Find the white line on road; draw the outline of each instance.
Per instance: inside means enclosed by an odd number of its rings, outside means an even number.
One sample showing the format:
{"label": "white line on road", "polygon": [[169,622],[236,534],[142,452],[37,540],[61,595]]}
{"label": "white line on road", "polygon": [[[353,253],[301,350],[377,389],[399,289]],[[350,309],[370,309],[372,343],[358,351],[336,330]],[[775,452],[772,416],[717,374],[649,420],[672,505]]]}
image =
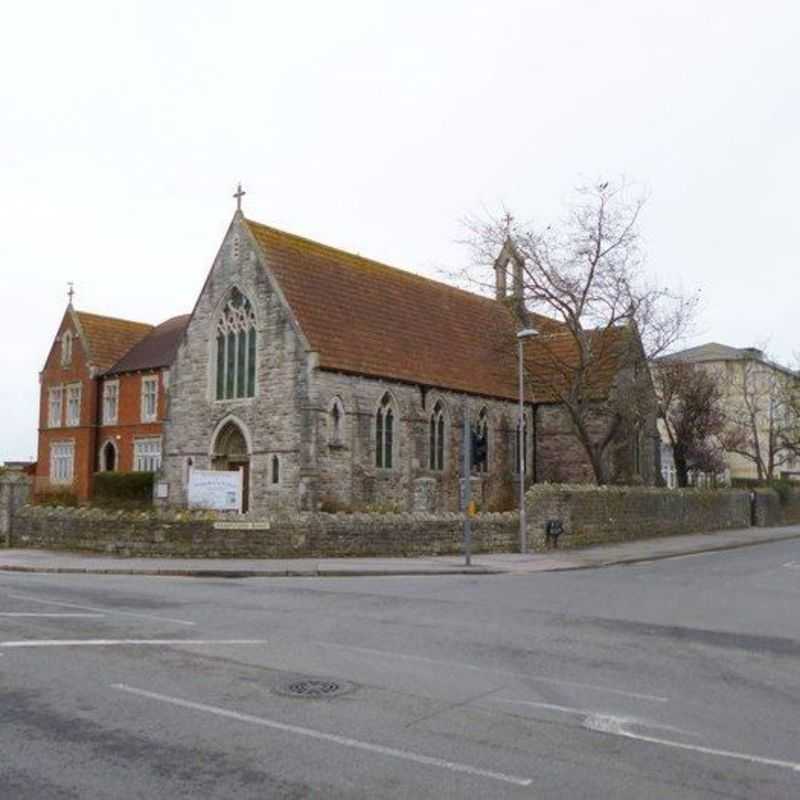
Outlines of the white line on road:
{"label": "white line on road", "polygon": [[664,746],[706,754],[746,761],[752,763],[787,768],[797,772],[800,771],[800,763],[768,758],[750,754],[688,744],[676,741],[634,733],[626,729],[620,720],[615,718],[596,715],[591,715],[584,721],[584,726],[589,730],[623,737]]}
{"label": "white line on road", "polygon": [[101,618],[106,616],[102,613],[64,612],[0,612],[0,617],[23,618],[48,618],[59,619],[63,618],[67,619],[80,618]]}
{"label": "white line on road", "polygon": [[670,700],[666,697],[634,692],[602,686],[559,679],[533,674],[485,667],[457,662],[426,657],[327,642],[319,641],[315,644],[327,647],[350,650],[390,658],[417,661],[475,671],[523,678],[540,682],[579,688],[585,688],[645,700],[664,703]]}
{"label": "white line on road", "polygon": [[203,646],[216,645],[251,645],[266,644],[267,640],[259,639],[247,639],[211,640],[193,639],[62,639],[60,640],[34,640],[0,641],[0,648],[29,648],[52,647],[103,646],[136,645],[199,645]]}
{"label": "white line on road", "polygon": [[195,626],[195,622],[159,616],[123,611],[112,608],[106,609],[75,604],[41,599],[35,596],[10,593],[5,593],[9,598],[24,600],[68,608],[73,608],[88,611],[134,617],[172,623],[187,626]]}
{"label": "white line on road", "polygon": [[517,777],[503,773],[481,769],[473,766],[399,749],[366,742],[351,738],[241,713],[214,706],[198,703],[139,689],[123,684],[113,684],[112,688],[132,694],[185,708],[209,713],[247,723],[361,750],[413,762],[521,786],[531,786],[532,779]]}

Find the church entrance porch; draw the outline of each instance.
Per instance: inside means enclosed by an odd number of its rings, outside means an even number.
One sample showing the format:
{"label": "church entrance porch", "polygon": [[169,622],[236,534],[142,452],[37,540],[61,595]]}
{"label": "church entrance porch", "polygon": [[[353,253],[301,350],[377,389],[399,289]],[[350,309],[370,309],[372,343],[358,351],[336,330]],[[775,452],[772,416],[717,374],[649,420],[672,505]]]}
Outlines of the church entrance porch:
{"label": "church entrance porch", "polygon": [[242,470],[242,512],[247,513],[249,506],[249,482],[250,462],[247,441],[241,428],[234,421],[229,421],[217,433],[212,449],[211,463],[212,469],[222,471],[235,471]]}

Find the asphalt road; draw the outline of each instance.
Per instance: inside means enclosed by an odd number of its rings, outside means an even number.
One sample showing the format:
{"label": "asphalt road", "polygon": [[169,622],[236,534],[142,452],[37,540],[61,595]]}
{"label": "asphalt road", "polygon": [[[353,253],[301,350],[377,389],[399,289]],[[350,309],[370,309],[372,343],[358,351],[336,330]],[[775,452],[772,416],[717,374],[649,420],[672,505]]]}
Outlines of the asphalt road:
{"label": "asphalt road", "polygon": [[[520,576],[318,579],[189,579],[0,573],[0,799],[9,800],[64,798],[637,798],[800,798],[800,542],[794,541],[623,567]],[[286,694],[297,688],[334,690],[334,695],[314,699]]]}

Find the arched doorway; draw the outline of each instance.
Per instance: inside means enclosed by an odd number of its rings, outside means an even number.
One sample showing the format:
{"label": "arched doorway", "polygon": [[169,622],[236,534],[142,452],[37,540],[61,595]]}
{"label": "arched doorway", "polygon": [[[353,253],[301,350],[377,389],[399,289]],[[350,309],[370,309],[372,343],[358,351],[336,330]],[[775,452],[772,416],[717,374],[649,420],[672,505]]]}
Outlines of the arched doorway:
{"label": "arched doorway", "polygon": [[103,447],[101,453],[101,467],[102,471],[114,471],[116,467],[116,446],[109,440]]}
{"label": "arched doorway", "polygon": [[215,439],[212,452],[212,466],[213,470],[229,471],[243,470],[243,486],[242,509],[245,513],[249,507],[249,471],[250,463],[247,440],[241,428],[233,421],[228,421],[218,432]]}

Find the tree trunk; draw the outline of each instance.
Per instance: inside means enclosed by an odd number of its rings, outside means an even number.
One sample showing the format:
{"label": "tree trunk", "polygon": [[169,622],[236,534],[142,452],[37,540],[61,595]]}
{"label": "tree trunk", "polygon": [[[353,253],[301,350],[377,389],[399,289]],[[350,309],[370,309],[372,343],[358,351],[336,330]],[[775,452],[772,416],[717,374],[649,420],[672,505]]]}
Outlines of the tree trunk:
{"label": "tree trunk", "polygon": [[688,485],[688,465],[686,457],[682,447],[678,446],[673,448],[673,456],[675,467],[677,484],[679,488],[686,488]]}

